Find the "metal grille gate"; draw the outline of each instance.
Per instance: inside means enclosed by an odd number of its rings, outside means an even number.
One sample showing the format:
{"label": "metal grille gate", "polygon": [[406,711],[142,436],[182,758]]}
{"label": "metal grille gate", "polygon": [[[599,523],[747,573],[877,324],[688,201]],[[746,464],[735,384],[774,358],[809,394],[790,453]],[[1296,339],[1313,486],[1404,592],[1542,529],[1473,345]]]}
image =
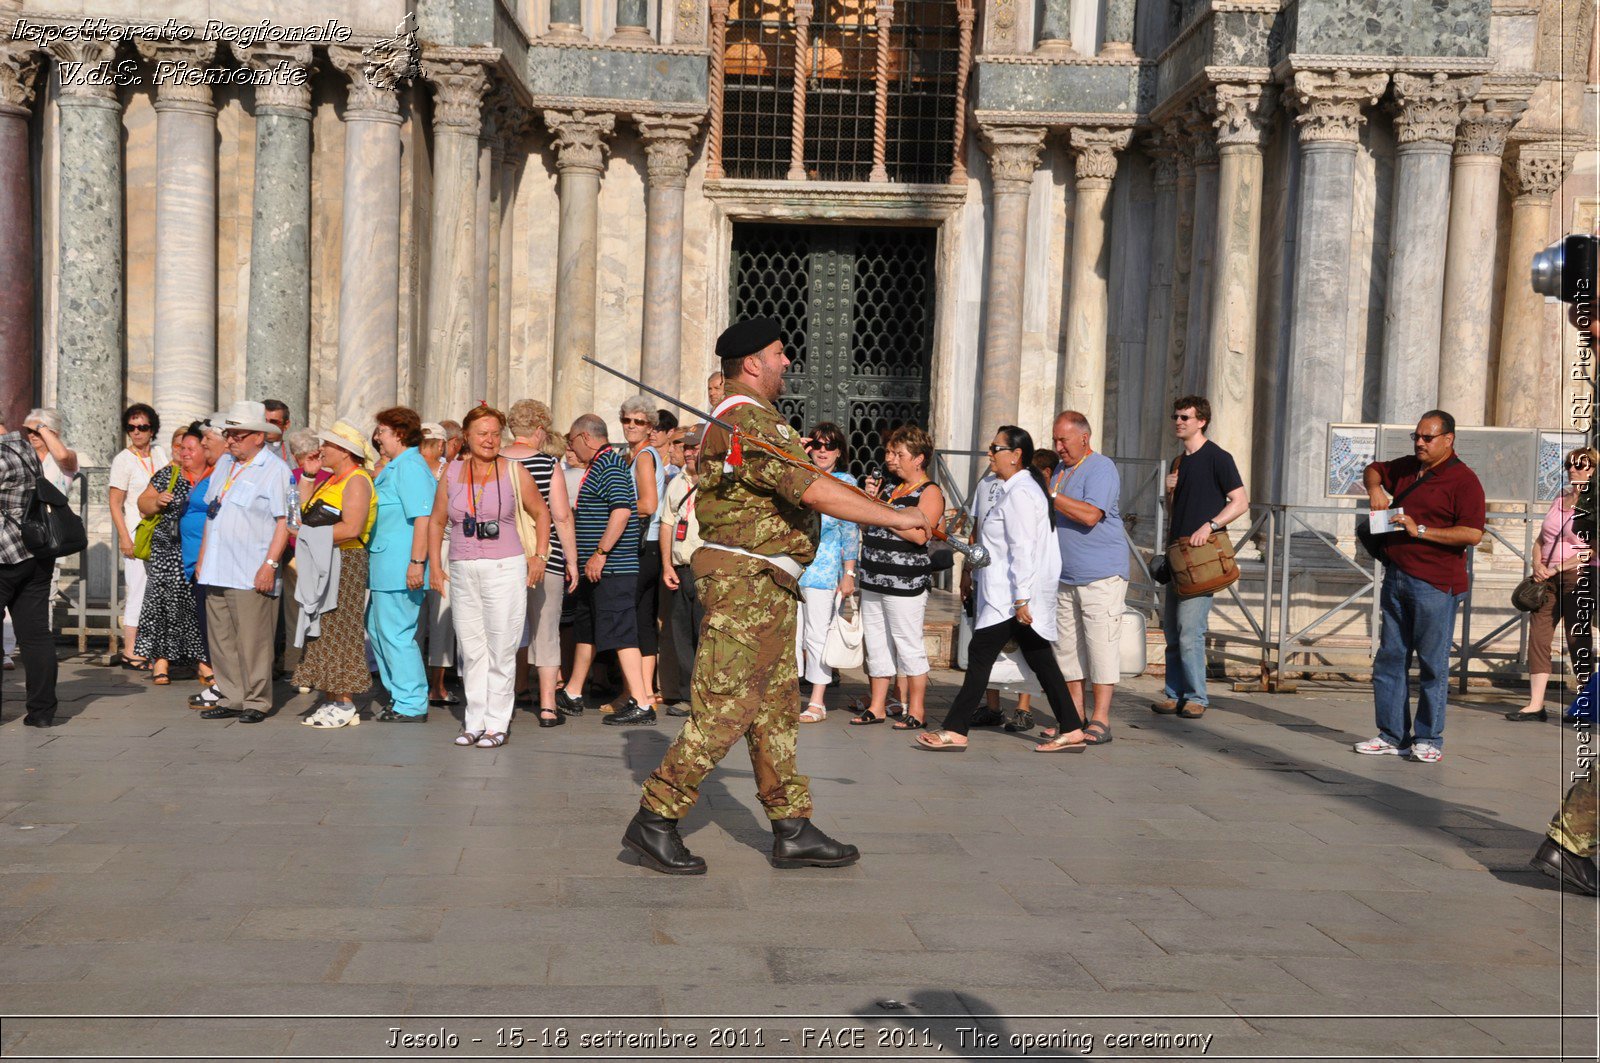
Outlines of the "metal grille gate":
{"label": "metal grille gate", "polygon": [[849,470],[859,477],[869,465],[881,465],[883,440],[892,429],[907,422],[927,426],[933,322],[935,232],[930,229],[763,225],[736,225],[733,238],[730,321],[769,315],[783,323],[787,352],[793,362],[779,407],[798,431],[828,420],[841,425],[849,440]]}

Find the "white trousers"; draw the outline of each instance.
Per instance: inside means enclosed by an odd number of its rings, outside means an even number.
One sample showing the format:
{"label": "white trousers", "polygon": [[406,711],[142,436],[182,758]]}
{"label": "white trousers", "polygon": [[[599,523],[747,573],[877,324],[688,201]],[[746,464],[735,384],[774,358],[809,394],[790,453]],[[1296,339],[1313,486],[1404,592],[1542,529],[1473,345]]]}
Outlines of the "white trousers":
{"label": "white trousers", "polygon": [[827,636],[833,615],[836,590],[831,588],[804,588],[800,589],[803,599],[797,606],[799,612],[796,638],[797,668],[805,681],[814,685],[824,685],[832,682],[833,672],[822,661]]}
{"label": "white trousers", "polygon": [[1065,679],[1071,682],[1088,678],[1092,685],[1116,685],[1121,679],[1120,646],[1120,631],[1128,580],[1113,576],[1079,586],[1057,584],[1057,617],[1058,637],[1055,648],[1055,657]]}
{"label": "white trousers", "polygon": [[887,595],[864,589],[860,595],[868,676],[872,678],[925,675],[930,669],[924,638],[924,618],[929,595],[926,591],[913,596]]}
{"label": "white trousers", "polygon": [[456,635],[460,648],[465,693],[464,730],[506,732],[514,709],[516,655],[527,613],[527,562],[521,555],[502,559],[455,561],[450,562],[451,604]]}
{"label": "white trousers", "polygon": [[[134,558],[123,558],[125,578],[125,592],[123,622],[124,627],[137,628],[141,613],[147,579],[145,562]],[[124,652],[131,653],[133,648],[129,645]]]}

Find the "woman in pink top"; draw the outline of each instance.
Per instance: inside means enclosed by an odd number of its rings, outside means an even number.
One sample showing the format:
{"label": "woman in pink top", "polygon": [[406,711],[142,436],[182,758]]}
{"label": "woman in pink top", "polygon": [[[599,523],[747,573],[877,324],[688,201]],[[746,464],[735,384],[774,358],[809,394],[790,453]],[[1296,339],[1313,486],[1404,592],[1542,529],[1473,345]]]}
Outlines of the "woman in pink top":
{"label": "woman in pink top", "polygon": [[1587,661],[1591,651],[1587,643],[1587,624],[1581,624],[1577,593],[1580,575],[1586,567],[1588,579],[1593,579],[1595,559],[1573,528],[1579,494],[1592,476],[1600,456],[1593,448],[1577,448],[1568,454],[1564,463],[1569,485],[1552,504],[1545,517],[1534,548],[1533,577],[1552,586],[1544,605],[1531,616],[1527,665],[1530,676],[1530,700],[1524,707],[1506,714],[1507,719],[1516,722],[1547,719],[1543,701],[1552,670],[1551,650],[1557,619],[1561,620],[1565,629],[1569,670],[1577,671],[1577,661]]}
{"label": "woman in pink top", "polygon": [[[499,456],[506,416],[482,404],[465,417],[462,431],[468,448],[461,460],[449,464],[439,482],[429,530],[429,572],[434,590],[442,594],[449,583],[456,636],[461,649],[466,703],[457,745],[493,748],[504,744],[513,710],[516,655],[524,626],[529,588],[539,583],[548,559],[551,525],[550,512],[529,473],[520,463]],[[523,511],[534,520],[537,541],[526,549],[518,531],[516,500],[520,493]],[[448,520],[450,548],[448,571],[442,563],[441,550]]]}

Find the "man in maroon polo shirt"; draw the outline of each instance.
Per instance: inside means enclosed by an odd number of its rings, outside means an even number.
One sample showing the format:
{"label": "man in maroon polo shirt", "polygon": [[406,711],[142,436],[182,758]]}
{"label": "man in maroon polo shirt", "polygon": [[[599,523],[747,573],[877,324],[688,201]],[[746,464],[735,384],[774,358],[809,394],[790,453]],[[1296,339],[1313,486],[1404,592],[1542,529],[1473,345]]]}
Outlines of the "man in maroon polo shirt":
{"label": "man in maroon polo shirt", "polygon": [[[1483,538],[1486,510],[1484,492],[1477,475],[1454,453],[1455,419],[1443,410],[1430,410],[1421,417],[1412,436],[1414,455],[1367,465],[1363,480],[1373,511],[1384,511],[1398,502],[1393,531],[1384,538],[1387,555],[1380,599],[1382,633],[1372,675],[1378,736],[1354,746],[1357,753],[1405,755],[1420,763],[1437,763],[1442,757],[1450,648],[1457,608],[1468,587],[1466,552]],[[1409,661],[1417,659],[1419,685],[1414,725],[1410,705]]]}

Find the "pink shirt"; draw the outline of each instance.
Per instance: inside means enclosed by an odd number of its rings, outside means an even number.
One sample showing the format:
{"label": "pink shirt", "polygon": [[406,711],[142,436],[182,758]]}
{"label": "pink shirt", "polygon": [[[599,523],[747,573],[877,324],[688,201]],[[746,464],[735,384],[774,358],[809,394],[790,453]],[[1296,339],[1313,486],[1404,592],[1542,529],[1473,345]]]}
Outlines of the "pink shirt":
{"label": "pink shirt", "polygon": [[468,503],[469,493],[467,472],[470,460],[449,463],[446,470],[451,562],[485,559],[496,560],[523,555],[523,549],[518,534],[515,517],[515,496],[507,474],[508,464],[506,458],[500,461],[500,478],[486,483],[474,478],[472,488],[478,521],[499,521],[499,535],[497,539],[480,539],[463,535],[462,522],[472,511]]}
{"label": "pink shirt", "polygon": [[[1557,568],[1579,558],[1585,547],[1581,539],[1574,530],[1573,523],[1576,511],[1565,506],[1563,497],[1553,502],[1542,523],[1540,554],[1548,567]],[[1591,557],[1591,566],[1600,562],[1600,553]]]}

